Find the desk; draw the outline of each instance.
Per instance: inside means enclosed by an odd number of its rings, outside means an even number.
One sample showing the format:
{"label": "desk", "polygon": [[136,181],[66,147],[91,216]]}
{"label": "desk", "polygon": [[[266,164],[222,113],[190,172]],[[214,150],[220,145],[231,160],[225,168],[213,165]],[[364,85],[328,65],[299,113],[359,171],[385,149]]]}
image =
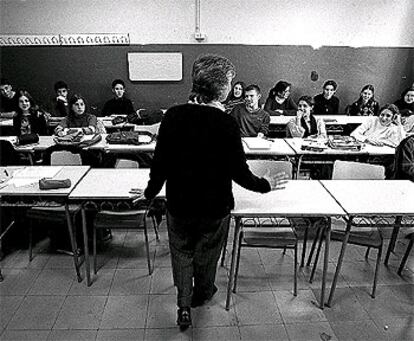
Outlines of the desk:
{"label": "desk", "polygon": [[[269,156],[294,156],[296,155],[295,151],[291,148],[289,144],[286,143],[284,139],[270,139],[266,140],[252,137],[248,137],[246,138],[242,138],[244,150],[246,155]],[[252,141],[254,143],[255,140],[260,140],[268,144],[268,148],[249,148],[249,145],[252,145]]]}
{"label": "desk", "polygon": [[[85,209],[92,208],[98,210],[115,208],[124,209],[128,209],[132,207],[132,194],[128,193],[133,188],[140,188],[145,189],[149,179],[149,169],[91,169],[69,196],[69,200],[82,204],[82,221],[85,250],[85,268],[87,281],[87,285],[91,286],[89,255],[89,250],[87,242],[88,238],[86,226],[86,220]],[[165,190],[163,189],[160,194],[161,197],[164,196]]]}
{"label": "desk", "polygon": [[[235,262],[238,249],[238,242],[241,230],[241,219],[255,217],[283,217],[287,218],[300,217],[317,217],[330,219],[333,215],[342,217],[346,215],[345,211],[341,208],[320,183],[319,181],[307,180],[293,180],[288,182],[284,190],[272,191],[268,193],[264,194],[249,191],[234,184],[233,192],[235,199],[235,208],[231,213],[235,220],[235,225],[230,273],[227,290],[226,309],[228,311],[230,304],[231,292],[235,274]],[[326,240],[320,306],[323,310],[326,282],[326,274],[328,265],[329,253],[330,229],[328,226],[326,236]]]}
{"label": "desk", "polygon": [[[385,224],[385,226],[395,226],[398,228],[401,226],[414,226],[414,224],[410,223],[402,225],[402,217],[414,215],[414,183],[408,180],[325,180],[320,182],[348,214],[346,230],[333,281],[329,298],[327,305],[331,305],[335,290],[337,281],[350,232],[354,219],[358,217],[384,218],[395,218],[395,224]],[[384,226],[384,219],[382,219],[380,224],[374,224],[377,226]]]}
{"label": "desk", "polygon": [[298,177],[302,163],[306,162],[310,164],[327,163],[333,163],[337,159],[351,159],[354,161],[368,161],[371,156],[381,160],[385,157],[393,157],[395,153],[395,149],[388,146],[375,146],[367,144],[364,144],[361,150],[347,150],[333,149],[328,147],[322,151],[303,150],[301,149],[304,139],[302,138],[286,138],[285,141],[296,153],[296,175]]}
{"label": "desk", "polygon": [[[71,187],[65,188],[46,190],[40,190],[38,180],[43,177],[41,173],[45,173],[52,167],[46,166],[29,166],[20,168],[12,167],[7,167],[13,175],[11,179],[0,185],[0,206],[5,207],[23,207],[27,208],[36,207],[48,207],[65,206],[66,219],[70,237],[72,249],[74,256],[74,263],[78,281],[82,280],[80,274],[76,249],[77,251],[76,241],[74,237],[72,224],[69,212],[68,204],[67,200],[70,193],[89,170],[90,166],[61,166],[56,168],[61,168],[53,177],[55,179],[71,179]],[[26,180],[27,170],[33,170],[38,174],[37,178],[33,178],[33,180]],[[21,181],[20,186],[17,182]]]}

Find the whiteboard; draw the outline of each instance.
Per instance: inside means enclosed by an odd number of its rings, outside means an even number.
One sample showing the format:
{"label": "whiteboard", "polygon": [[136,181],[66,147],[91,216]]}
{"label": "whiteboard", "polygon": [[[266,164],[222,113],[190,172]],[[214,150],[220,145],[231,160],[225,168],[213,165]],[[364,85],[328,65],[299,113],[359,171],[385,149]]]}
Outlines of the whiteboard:
{"label": "whiteboard", "polygon": [[182,80],[182,53],[137,53],[128,53],[129,79],[132,81],[178,81]]}

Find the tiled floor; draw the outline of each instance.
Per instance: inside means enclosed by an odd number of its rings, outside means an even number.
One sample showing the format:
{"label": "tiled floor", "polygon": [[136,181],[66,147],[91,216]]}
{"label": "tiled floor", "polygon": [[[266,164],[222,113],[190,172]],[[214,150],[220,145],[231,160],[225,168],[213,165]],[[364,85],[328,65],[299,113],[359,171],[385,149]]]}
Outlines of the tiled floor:
{"label": "tiled floor", "polygon": [[[39,243],[33,261],[29,264],[27,251],[23,250],[7,256],[1,264],[5,279],[0,285],[0,340],[224,340],[414,340],[414,256],[410,258],[403,276],[399,277],[395,271],[407,243],[403,238],[397,242],[396,255],[392,256],[389,268],[382,265],[376,299],[370,297],[373,269],[376,252],[372,251],[368,262],[364,258],[365,248],[353,246],[348,248],[333,307],[321,310],[316,306],[320,293],[321,270],[319,269],[312,285],[307,282],[311,270],[305,267],[299,271],[298,296],[292,296],[293,280],[292,252],[287,252],[284,257],[280,250],[243,249],[242,253],[237,293],[233,297],[230,311],[224,310],[228,265],[218,269],[217,282],[219,291],[208,305],[193,310],[193,327],[181,333],[176,326],[175,289],[172,285],[172,279],[166,231],[163,225],[159,243],[151,235],[151,245],[155,268],[153,275],[148,277],[142,237],[135,232],[114,232],[114,237],[99,258],[100,268],[92,286],[88,288],[84,282],[78,283],[74,274],[72,259],[67,255],[50,254],[45,251],[47,242]],[[334,241],[331,247],[328,284],[332,277],[340,244]]]}

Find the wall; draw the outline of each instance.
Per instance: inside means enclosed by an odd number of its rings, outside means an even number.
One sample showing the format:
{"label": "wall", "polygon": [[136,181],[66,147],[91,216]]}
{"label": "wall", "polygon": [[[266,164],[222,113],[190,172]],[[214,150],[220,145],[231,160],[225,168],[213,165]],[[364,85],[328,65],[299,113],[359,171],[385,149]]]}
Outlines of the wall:
{"label": "wall", "polygon": [[[201,0],[201,31],[207,35],[206,42],[196,43],[193,37],[195,22],[195,1],[191,0],[118,0],[83,1],[77,0],[0,0],[1,12],[0,28],[2,34],[103,33],[130,33],[132,46],[65,47],[0,47],[1,74],[11,79],[16,86],[25,86],[43,103],[48,102],[53,93],[53,83],[60,78],[67,81],[73,91],[83,93],[98,110],[111,95],[110,84],[114,78],[128,79],[127,52],[166,51],[182,52],[184,57],[184,79],[179,82],[127,82],[128,93],[138,107],[151,106],[166,107],[186,100],[190,88],[189,71],[194,58],[202,53],[218,53],[229,57],[237,67],[238,79],[259,84],[265,95],[278,79],[285,79],[293,83],[293,96],[296,100],[302,94],[314,95],[319,92],[325,79],[333,78],[339,82],[338,96],[341,100],[341,110],[358,96],[360,88],[367,83],[375,84],[378,100],[382,103],[397,100],[402,89],[414,82],[414,25],[408,23],[409,18],[414,17],[414,0],[321,1],[293,0],[286,2],[271,0],[235,1]],[[310,73],[313,69],[321,75],[317,82],[310,82]]]}

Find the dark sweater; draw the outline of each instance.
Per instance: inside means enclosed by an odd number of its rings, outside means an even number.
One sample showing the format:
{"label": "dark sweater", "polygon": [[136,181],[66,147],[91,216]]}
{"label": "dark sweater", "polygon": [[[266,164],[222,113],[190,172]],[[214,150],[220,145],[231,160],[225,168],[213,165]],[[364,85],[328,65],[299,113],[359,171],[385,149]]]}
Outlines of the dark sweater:
{"label": "dark sweater", "polygon": [[60,123],[56,129],[60,128],[58,127],[65,128],[86,128],[90,126],[97,128],[97,120],[96,116],[88,113],[84,113],[84,114],[77,116],[79,115],[70,114],[63,119]]}
{"label": "dark sweater", "polygon": [[268,113],[262,109],[259,108],[256,112],[249,112],[246,108],[245,104],[240,104],[235,106],[231,112],[231,116],[233,116],[238,124],[239,125],[241,137],[256,137],[260,133],[267,135],[269,131],[270,117]]}
{"label": "dark sweater", "polygon": [[23,116],[22,114],[18,114],[13,117],[13,125],[14,135],[19,136],[29,134],[47,135],[47,121],[45,115],[41,111],[35,110],[31,110],[29,116]]}
{"label": "dark sweater", "polygon": [[128,115],[135,112],[131,100],[125,97],[120,97],[122,98],[113,98],[105,103],[101,114],[102,116],[117,115]]}
{"label": "dark sweater", "polygon": [[[296,115],[296,113],[297,109],[298,109],[296,104],[291,97],[289,97],[282,103],[281,104],[277,102],[274,98],[268,97],[265,103],[264,110],[268,112],[270,116],[276,116],[285,115],[292,116]],[[281,115],[278,111],[277,113],[276,110],[282,110],[283,112]]]}
{"label": "dark sweater", "polygon": [[379,108],[379,104],[378,102],[374,100],[370,100],[365,104],[361,101],[363,100],[358,100],[349,106],[348,111],[349,115],[352,116],[370,116],[374,115],[377,116],[378,114]]}
{"label": "dark sweater", "polygon": [[319,94],[314,97],[314,101],[315,103],[313,113],[315,115],[334,115],[338,114],[339,110],[339,100],[336,96],[332,96],[328,101],[323,95],[324,94]]}
{"label": "dark sweater", "polygon": [[402,141],[396,149],[394,160],[393,173],[391,177],[393,179],[405,179],[410,180],[414,182],[414,136],[409,136]]}
{"label": "dark sweater", "polygon": [[400,99],[394,102],[394,103],[398,108],[400,111],[402,116],[409,116],[414,114],[414,103],[409,104],[404,101],[403,99]]}
{"label": "dark sweater", "polygon": [[228,214],[234,206],[234,201],[232,193],[232,180],[250,190],[264,193],[270,191],[270,186],[267,180],[254,176],[250,171],[247,165],[238,127],[233,117],[216,108],[204,105],[190,104],[185,104],[170,108],[165,114],[160,127],[150,174],[150,180],[144,194],[148,198],[154,198],[167,180],[166,191],[168,209],[173,216],[180,217],[196,217],[221,218]]}

